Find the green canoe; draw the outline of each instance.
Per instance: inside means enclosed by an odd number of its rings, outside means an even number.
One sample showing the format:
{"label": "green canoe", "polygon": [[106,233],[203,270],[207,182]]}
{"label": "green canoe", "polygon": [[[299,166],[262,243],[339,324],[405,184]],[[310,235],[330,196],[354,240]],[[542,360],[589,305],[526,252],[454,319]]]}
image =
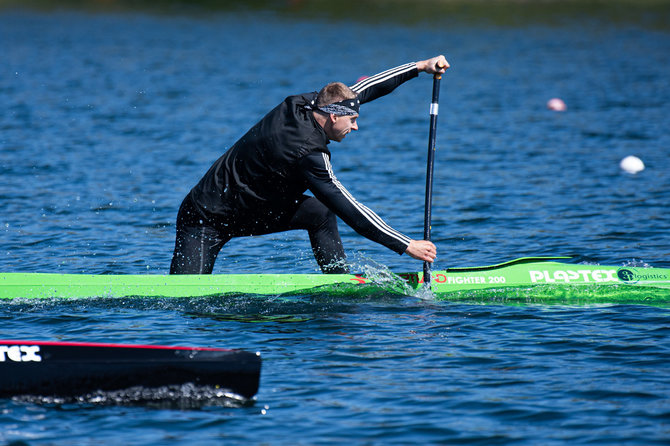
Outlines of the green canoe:
{"label": "green canoe", "polygon": [[[237,294],[270,295],[323,292],[332,293],[355,293],[363,289],[377,288],[409,295],[425,295],[422,273],[379,274],[365,275],[284,274],[166,275],[107,275],[32,273],[0,273],[0,299],[25,298],[149,297],[193,297]],[[670,303],[670,269],[574,264],[560,262],[567,257],[529,257],[489,266],[458,268],[433,271],[431,277],[431,296],[442,299],[488,301],[517,300],[543,301]]]}

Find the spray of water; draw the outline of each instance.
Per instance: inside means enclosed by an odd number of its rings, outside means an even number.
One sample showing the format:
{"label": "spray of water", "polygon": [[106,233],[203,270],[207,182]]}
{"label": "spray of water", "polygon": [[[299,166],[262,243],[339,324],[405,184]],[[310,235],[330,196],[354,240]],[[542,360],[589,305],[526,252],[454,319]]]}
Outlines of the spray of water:
{"label": "spray of water", "polygon": [[350,267],[352,270],[359,271],[376,285],[386,290],[396,293],[418,298],[424,300],[434,300],[435,296],[430,289],[422,286],[415,289],[408,284],[406,280],[391,271],[387,266],[370,259],[357,252],[353,257],[353,261],[350,260]]}
{"label": "spray of water", "polygon": [[247,399],[225,389],[209,386],[201,386],[190,383],[179,385],[150,388],[138,386],[112,391],[97,391],[80,395],[65,396],[31,395],[14,396],[13,401],[44,405],[87,404],[100,406],[138,405],[165,408],[182,409],[197,409],[209,406],[226,407],[240,407],[253,405],[255,399]]}

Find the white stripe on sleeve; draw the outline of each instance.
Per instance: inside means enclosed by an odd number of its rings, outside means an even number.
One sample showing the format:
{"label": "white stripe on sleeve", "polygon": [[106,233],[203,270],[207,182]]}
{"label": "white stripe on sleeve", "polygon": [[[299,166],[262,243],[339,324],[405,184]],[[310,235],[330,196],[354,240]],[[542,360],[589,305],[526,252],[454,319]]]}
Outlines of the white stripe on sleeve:
{"label": "white stripe on sleeve", "polygon": [[412,62],[385,71],[364,79],[350,87],[355,93],[359,93],[364,90],[372,86],[385,81],[401,73],[407,72],[412,70],[416,68],[416,63]]}

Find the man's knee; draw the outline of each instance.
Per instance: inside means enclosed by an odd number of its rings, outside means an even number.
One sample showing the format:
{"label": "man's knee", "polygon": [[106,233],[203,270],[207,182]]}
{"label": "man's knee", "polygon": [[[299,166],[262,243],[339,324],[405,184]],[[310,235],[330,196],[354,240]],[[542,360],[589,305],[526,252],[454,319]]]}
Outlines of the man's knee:
{"label": "man's knee", "polygon": [[310,221],[313,229],[319,229],[327,227],[337,227],[337,222],[335,213],[318,200],[314,199],[314,203],[311,204],[310,215]]}

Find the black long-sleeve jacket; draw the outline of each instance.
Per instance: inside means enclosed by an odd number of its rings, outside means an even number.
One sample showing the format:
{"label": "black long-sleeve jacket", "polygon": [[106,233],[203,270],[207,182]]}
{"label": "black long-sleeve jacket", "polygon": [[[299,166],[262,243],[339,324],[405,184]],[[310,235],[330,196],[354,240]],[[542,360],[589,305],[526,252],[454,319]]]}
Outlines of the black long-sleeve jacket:
{"label": "black long-sleeve jacket", "polygon": [[[330,162],[329,141],[323,128],[318,124],[309,108],[316,101],[317,91],[288,97],[264,117],[215,162],[201,180],[190,192],[190,197],[199,211],[211,218],[231,221],[231,215],[254,215],[261,220],[268,210],[291,206],[307,189],[347,224],[360,234],[401,254],[405,251],[411,239],[392,228],[371,210],[360,203],[344,188],[334,175]],[[363,104],[392,92],[397,86],[419,75],[415,63],[409,63],[383,72],[360,81],[351,87]]]}

